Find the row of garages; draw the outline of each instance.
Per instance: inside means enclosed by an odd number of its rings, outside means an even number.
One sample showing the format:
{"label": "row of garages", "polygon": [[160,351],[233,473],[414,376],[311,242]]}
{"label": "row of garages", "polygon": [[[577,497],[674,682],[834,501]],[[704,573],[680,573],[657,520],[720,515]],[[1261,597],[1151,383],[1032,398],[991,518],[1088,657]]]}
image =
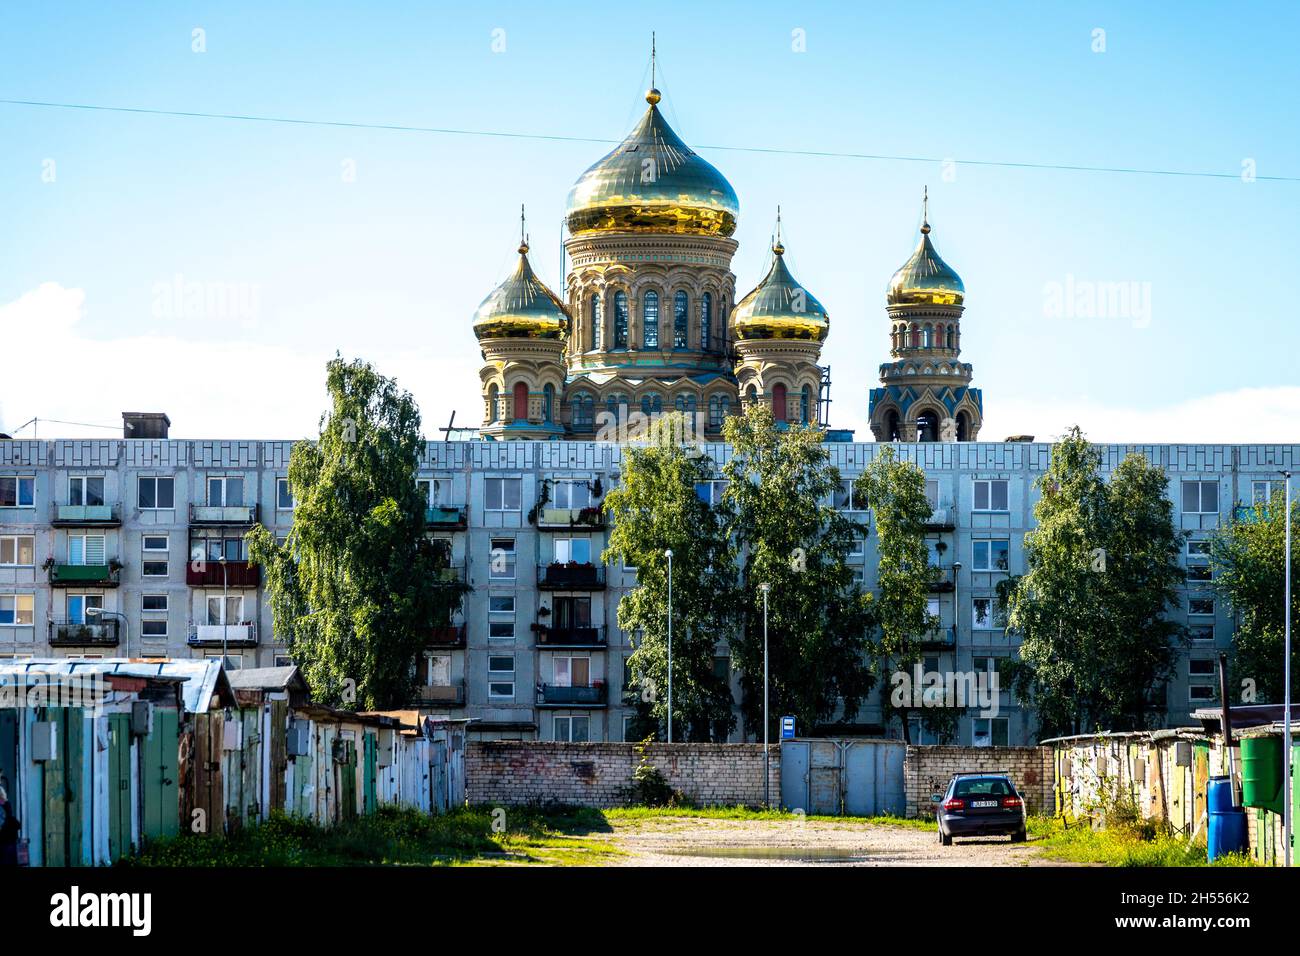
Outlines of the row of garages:
{"label": "row of garages", "polygon": [[436,814],[464,803],[464,721],[435,720],[413,712],[359,714],[312,703],[296,667],[225,672],[219,661],[31,660],[0,663],[0,781],[21,824],[19,854],[33,865],[104,865],[135,852],[147,841],[186,833],[221,834],[264,821],[276,810],[329,826],[390,805]]}

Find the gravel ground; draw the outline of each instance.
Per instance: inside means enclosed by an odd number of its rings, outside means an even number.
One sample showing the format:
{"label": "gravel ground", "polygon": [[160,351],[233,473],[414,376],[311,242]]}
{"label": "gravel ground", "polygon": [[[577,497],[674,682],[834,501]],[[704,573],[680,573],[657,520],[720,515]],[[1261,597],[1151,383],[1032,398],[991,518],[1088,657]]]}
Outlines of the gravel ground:
{"label": "gravel ground", "polygon": [[629,854],[617,860],[624,866],[1004,866],[1050,865],[1040,854],[1032,839],[1026,844],[1012,844],[1004,837],[958,839],[951,847],[940,846],[935,831],[854,822],[758,820],[717,820],[685,817],[661,818],[617,822],[608,840]]}

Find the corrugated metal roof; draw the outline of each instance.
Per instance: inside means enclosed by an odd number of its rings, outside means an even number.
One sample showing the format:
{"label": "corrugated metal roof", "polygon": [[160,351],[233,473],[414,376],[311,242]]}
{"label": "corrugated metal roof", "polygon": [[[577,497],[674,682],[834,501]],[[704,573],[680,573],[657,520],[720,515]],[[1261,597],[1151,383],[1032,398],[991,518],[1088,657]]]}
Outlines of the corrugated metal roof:
{"label": "corrugated metal roof", "polygon": [[75,675],[110,673],[139,677],[159,677],[183,680],[182,695],[186,711],[192,713],[205,713],[209,711],[212,697],[218,695],[223,703],[233,703],[233,692],[219,660],[181,660],[83,659],[37,659],[29,659],[0,662],[0,675],[33,673]]}
{"label": "corrugated metal roof", "polygon": [[276,667],[253,668],[234,670],[226,674],[232,689],[286,689],[293,683],[305,689],[306,685],[295,665]]}

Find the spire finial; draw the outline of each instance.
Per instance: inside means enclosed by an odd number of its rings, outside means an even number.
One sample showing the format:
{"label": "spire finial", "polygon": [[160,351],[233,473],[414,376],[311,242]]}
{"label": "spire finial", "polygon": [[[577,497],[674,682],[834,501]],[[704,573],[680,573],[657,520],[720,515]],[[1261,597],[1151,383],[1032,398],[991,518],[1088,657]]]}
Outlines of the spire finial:
{"label": "spire finial", "polygon": [[520,217],[521,229],[521,240],[518,250],[521,255],[525,255],[529,249],[527,238],[526,227],[525,206],[521,203],[521,213]]}
{"label": "spire finial", "polygon": [[661,95],[655,85],[656,77],[656,61],[657,57],[655,32],[652,30],[651,82],[651,86],[646,95],[646,100],[652,107],[661,101]]}
{"label": "spire finial", "polygon": [[782,256],[785,250],[781,238],[781,212],[779,204],[777,207],[776,228],[776,236],[772,251],[778,256]]}
{"label": "spire finial", "polygon": [[923,187],[923,221],[920,232],[924,235],[928,235],[931,230],[928,221],[928,185]]}

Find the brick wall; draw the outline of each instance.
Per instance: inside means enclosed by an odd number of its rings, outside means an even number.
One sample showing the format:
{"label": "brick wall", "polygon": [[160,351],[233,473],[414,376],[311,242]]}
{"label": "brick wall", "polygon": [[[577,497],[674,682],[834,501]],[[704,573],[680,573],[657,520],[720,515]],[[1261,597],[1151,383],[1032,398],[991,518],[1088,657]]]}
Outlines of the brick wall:
{"label": "brick wall", "polygon": [[908,817],[932,816],[934,812],[930,794],[944,791],[953,774],[959,772],[995,772],[1008,774],[1025,798],[1030,813],[1051,815],[1054,807],[1053,794],[1054,777],[1052,749],[1048,747],[1001,747],[909,746],[906,753],[904,773]]}
{"label": "brick wall", "polygon": [[[468,801],[472,804],[511,805],[554,803],[598,807],[624,806],[634,802],[632,774],[639,762],[634,743],[571,743],[528,741],[468,741],[465,763]],[[759,805],[763,804],[763,746],[756,744],[659,744],[652,744],[647,755],[673,788],[700,805]],[[770,791],[773,804],[780,800],[780,745],[770,747]]]}

